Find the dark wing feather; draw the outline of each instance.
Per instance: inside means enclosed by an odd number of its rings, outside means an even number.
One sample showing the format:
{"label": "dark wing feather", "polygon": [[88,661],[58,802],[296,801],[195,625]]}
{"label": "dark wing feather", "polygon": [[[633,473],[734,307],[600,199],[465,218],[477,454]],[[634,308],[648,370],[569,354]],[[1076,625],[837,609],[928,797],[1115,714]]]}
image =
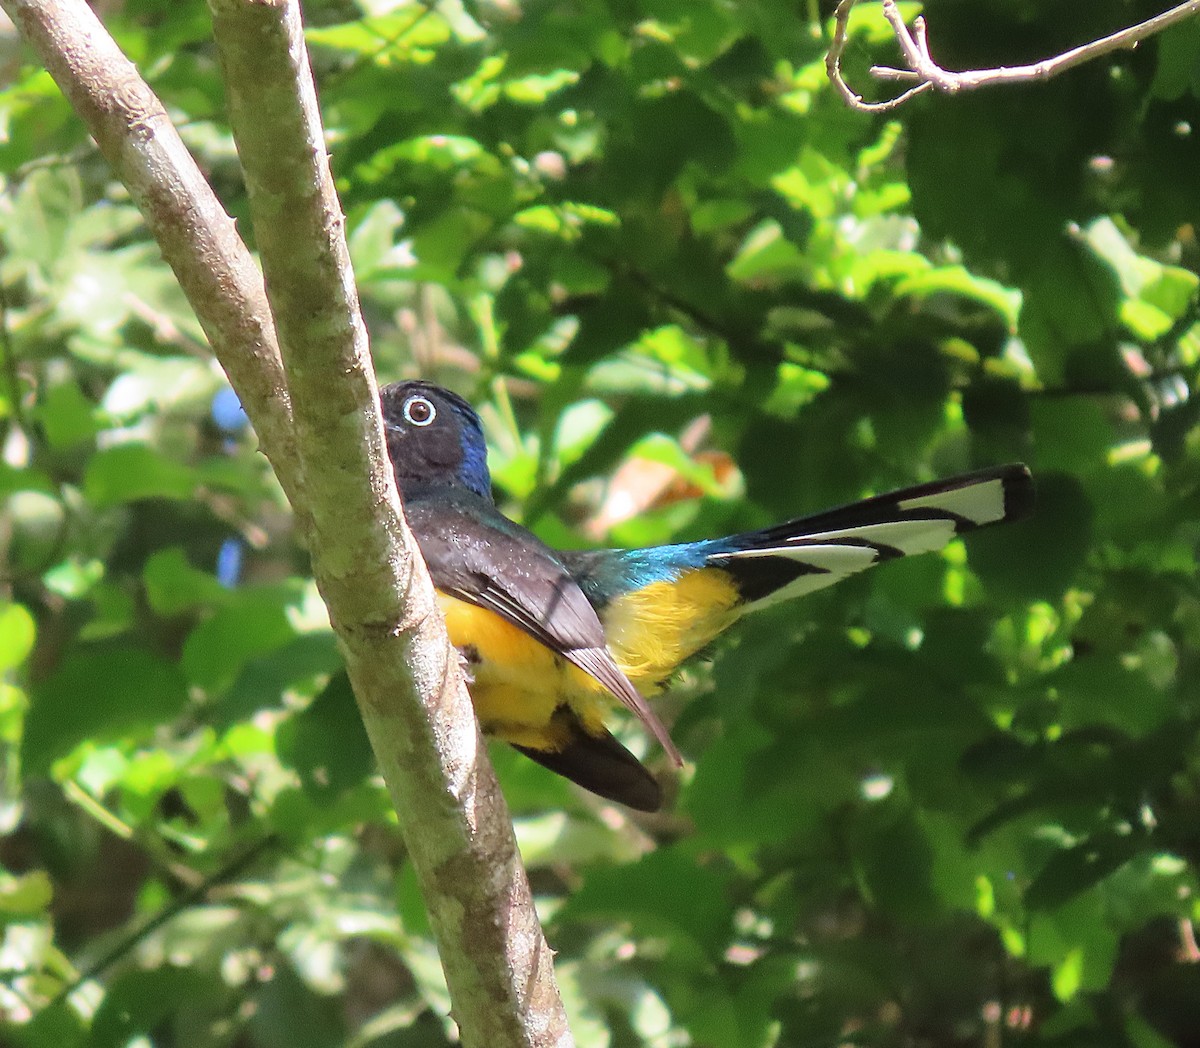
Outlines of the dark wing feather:
{"label": "dark wing feather", "polygon": [[571,780],[591,792],[640,811],[655,812],[662,806],[662,790],[657,780],[630,752],[607,731],[597,737],[586,732],[573,713],[563,710],[556,714],[556,718],[566,730],[568,741],[560,750],[554,752],[540,751],[520,746],[514,747],[550,770]]}
{"label": "dark wing feather", "polygon": [[435,495],[409,494],[405,512],[438,590],[496,613],[596,679],[643,722],[678,765],[683,760],[662,723],[614,661],[606,645],[603,627],[591,603],[558,557],[534,535],[507,519],[489,502],[469,492],[440,490]]}

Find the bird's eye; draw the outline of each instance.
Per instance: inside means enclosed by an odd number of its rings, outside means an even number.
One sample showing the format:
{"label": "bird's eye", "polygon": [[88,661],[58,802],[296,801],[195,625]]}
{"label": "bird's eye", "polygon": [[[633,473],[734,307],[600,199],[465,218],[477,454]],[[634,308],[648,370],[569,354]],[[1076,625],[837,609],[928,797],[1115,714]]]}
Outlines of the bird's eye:
{"label": "bird's eye", "polygon": [[436,410],[432,402],[424,396],[415,395],[408,398],[404,403],[402,410],[403,416],[410,424],[420,427],[428,426],[433,422],[436,416]]}

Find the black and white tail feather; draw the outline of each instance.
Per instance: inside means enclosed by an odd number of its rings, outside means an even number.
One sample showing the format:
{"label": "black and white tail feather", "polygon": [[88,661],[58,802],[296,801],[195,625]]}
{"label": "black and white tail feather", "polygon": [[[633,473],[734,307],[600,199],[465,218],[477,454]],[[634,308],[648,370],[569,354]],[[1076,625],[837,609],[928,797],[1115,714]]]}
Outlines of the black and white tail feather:
{"label": "black and white tail feather", "polygon": [[[565,554],[579,578],[595,592],[592,572],[608,558],[644,557],[648,553],[687,570],[709,566],[731,575],[742,598],[735,611],[740,614],[828,586],[880,562],[907,555],[939,550],[964,532],[1028,516],[1033,504],[1033,483],[1024,465],[1008,465],[912,487],[776,526],[705,543],[645,550]],[[538,762],[595,793],[643,811],[658,810],[662,797],[659,781],[610,733],[586,730],[573,711],[563,707],[554,716],[567,742],[554,751],[517,748]],[[730,624],[718,618],[717,631]],[[697,560],[697,545],[704,551]]]}
{"label": "black and white tail feather", "polygon": [[1033,506],[1033,483],[1027,466],[1011,464],[911,487],[754,532],[731,537],[727,544],[732,548],[711,554],[707,563],[730,572],[738,582],[748,611],[824,588],[882,561],[941,549],[962,533],[993,524],[1017,520],[1029,515]]}

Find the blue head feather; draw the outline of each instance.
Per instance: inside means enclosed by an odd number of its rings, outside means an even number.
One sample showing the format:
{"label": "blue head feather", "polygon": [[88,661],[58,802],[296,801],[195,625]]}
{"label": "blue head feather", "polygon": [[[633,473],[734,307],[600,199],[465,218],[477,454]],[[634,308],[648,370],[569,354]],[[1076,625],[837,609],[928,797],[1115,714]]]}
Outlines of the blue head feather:
{"label": "blue head feather", "polygon": [[427,382],[408,381],[387,385],[381,391],[381,403],[389,451],[398,485],[405,495],[411,497],[418,488],[463,487],[484,499],[491,500],[491,481],[487,463],[487,447],[480,420],[468,403],[456,394]]}
{"label": "blue head feather", "polygon": [[460,441],[462,460],[457,477],[461,484],[477,494],[491,500],[491,479],[487,461],[487,444],[478,415],[464,402],[455,398],[450,401],[452,409],[461,422]]}

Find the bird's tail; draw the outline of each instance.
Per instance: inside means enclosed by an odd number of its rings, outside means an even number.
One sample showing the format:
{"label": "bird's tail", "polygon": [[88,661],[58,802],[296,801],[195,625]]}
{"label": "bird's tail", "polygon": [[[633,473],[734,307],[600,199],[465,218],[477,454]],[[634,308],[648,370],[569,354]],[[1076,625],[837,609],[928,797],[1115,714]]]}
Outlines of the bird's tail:
{"label": "bird's tail", "polygon": [[1034,494],[1030,471],[1022,464],[1011,464],[915,486],[772,527],[731,537],[725,550],[708,555],[708,564],[728,572],[737,585],[746,610],[810,593],[887,559],[941,549],[958,535],[987,525],[1020,519],[1031,512]]}

